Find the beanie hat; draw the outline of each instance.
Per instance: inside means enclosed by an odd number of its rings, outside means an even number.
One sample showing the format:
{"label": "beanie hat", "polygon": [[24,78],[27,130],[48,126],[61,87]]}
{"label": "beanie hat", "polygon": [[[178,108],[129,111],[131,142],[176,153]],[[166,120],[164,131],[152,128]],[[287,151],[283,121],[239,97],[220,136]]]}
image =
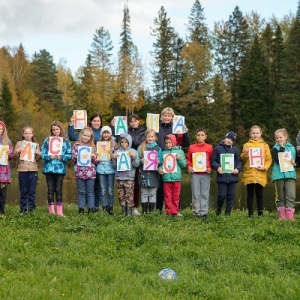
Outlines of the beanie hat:
{"label": "beanie hat", "polygon": [[225,136],[225,138],[231,139],[234,143],[237,137],[237,134],[235,132],[232,131],[228,132]]}
{"label": "beanie hat", "polygon": [[103,126],[101,129],[101,137],[104,132],[109,132],[112,136],[112,131],[110,127],[108,126]]}

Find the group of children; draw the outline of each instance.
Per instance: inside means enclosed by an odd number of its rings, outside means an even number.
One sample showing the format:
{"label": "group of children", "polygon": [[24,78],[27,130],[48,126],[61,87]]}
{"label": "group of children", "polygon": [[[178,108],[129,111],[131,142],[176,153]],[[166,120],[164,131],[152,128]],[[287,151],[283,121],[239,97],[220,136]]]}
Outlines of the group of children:
{"label": "group of children", "polygon": [[[207,219],[209,206],[210,175],[214,169],[217,173],[218,192],[216,214],[220,216],[224,202],[226,202],[225,215],[230,215],[233,205],[236,185],[239,180],[239,173],[243,170],[242,182],[247,188],[247,203],[249,218],[253,218],[253,200],[256,195],[258,216],[263,216],[263,189],[267,182],[267,171],[273,163],[272,180],[275,184],[277,210],[280,219],[294,219],[296,176],[295,168],[298,164],[296,157],[296,149],[288,140],[288,132],[284,129],[278,129],[275,133],[276,142],[271,151],[262,138],[262,129],[256,125],[251,127],[249,141],[244,144],[241,155],[235,145],[237,134],[231,131],[227,133],[222,141],[214,148],[206,142],[207,134],[205,128],[196,129],[196,142],[190,146],[189,133],[186,126],[183,134],[172,134],[172,125],[174,111],[170,108],[166,108],[162,111],[160,125],[158,134],[152,129],[146,130],[139,125],[139,117],[135,115],[130,116],[128,133],[121,134],[116,141],[113,133],[114,127],[102,126],[102,118],[98,113],[91,116],[89,127],[85,127],[78,133],[74,131],[73,116],[68,129],[69,139],[66,139],[61,123],[55,120],[50,126],[50,137],[46,137],[40,149],[35,139],[33,127],[24,127],[22,134],[22,140],[17,143],[14,151],[4,123],[0,120],[0,145],[6,145],[7,159],[12,160],[14,156],[19,158],[17,169],[19,176],[20,198],[20,213],[35,211],[35,191],[37,182],[38,160],[44,160],[43,174],[46,176],[49,213],[64,216],[63,211],[62,186],[66,170],[66,164],[70,159],[74,164],[74,170],[78,193],[77,200],[79,213],[83,214],[86,205],[88,213],[94,212],[99,209],[101,198],[103,210],[112,215],[114,214],[114,184],[116,186],[123,215],[135,215],[140,201],[142,208],[142,214],[152,213],[155,209],[162,210],[164,200],[166,214],[170,216],[180,216],[180,201],[182,170],[187,167],[191,182],[193,215],[197,218]],[[0,163],[0,215],[4,214],[7,185],[11,181],[9,164]],[[97,141],[108,142],[109,148],[108,154],[103,157],[97,156],[96,145]],[[83,146],[90,154],[90,163],[86,165],[78,164],[79,154]],[[34,155],[32,160],[21,159],[22,150],[27,146],[26,142],[30,142]],[[56,154],[49,152],[52,141],[51,137],[61,138],[62,147]],[[188,147],[187,157],[180,147]],[[120,162],[126,165],[124,169],[119,166]],[[70,140],[76,141],[72,147]]]}

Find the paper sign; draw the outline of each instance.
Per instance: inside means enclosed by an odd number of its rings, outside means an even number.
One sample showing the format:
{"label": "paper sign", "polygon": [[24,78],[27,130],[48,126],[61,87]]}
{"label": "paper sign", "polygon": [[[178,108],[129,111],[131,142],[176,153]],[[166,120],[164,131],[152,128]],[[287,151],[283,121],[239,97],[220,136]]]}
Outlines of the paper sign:
{"label": "paper sign", "polygon": [[29,142],[24,140],[22,143],[22,150],[20,154],[20,160],[28,161],[33,162],[34,162],[35,156],[35,152],[37,144],[32,142]]}
{"label": "paper sign", "polygon": [[87,127],[87,115],[86,110],[75,110],[73,111],[74,121],[74,129],[82,129],[86,127]]}
{"label": "paper sign", "polygon": [[0,165],[8,165],[8,160],[9,146],[7,145],[0,145]]}
{"label": "paper sign", "polygon": [[174,134],[181,134],[185,133],[185,117],[181,116],[177,116],[175,115],[173,119],[173,123],[172,132]]}
{"label": "paper sign", "polygon": [[91,162],[92,156],[91,158],[92,152],[92,147],[82,146],[78,146],[78,150],[77,163],[78,166],[84,166],[89,167],[91,166]]}
{"label": "paper sign", "polygon": [[56,136],[53,136],[49,137],[49,145],[48,154],[51,155],[60,155],[62,154],[63,138],[61,137]]}
{"label": "paper sign", "polygon": [[221,166],[223,173],[232,173],[234,170],[234,154],[229,154],[230,153],[226,154],[221,154],[220,160],[221,164]]}
{"label": "paper sign", "polygon": [[164,154],[163,159],[163,169],[164,173],[172,173],[177,172],[177,163],[176,154],[174,153],[167,153],[169,154]]}
{"label": "paper sign", "polygon": [[129,151],[125,151],[121,152],[118,152],[119,156],[117,158],[117,171],[127,171],[131,169],[131,157],[128,152]]}
{"label": "paper sign", "polygon": [[147,117],[146,122],[147,129],[152,129],[156,132],[158,133],[159,131],[159,124],[160,116],[159,114],[155,114],[147,113]]}
{"label": "paper sign", "polygon": [[261,148],[250,148],[249,151],[249,159],[250,167],[253,167],[264,166],[263,149]]}
{"label": "paper sign", "polygon": [[294,168],[291,162],[292,157],[291,152],[287,151],[289,152],[278,152],[278,158],[280,167],[280,171],[283,172],[293,171],[294,169]]}
{"label": "paper sign", "polygon": [[110,150],[110,142],[108,141],[98,141],[97,144],[97,156],[98,160],[109,160],[111,159]]}
{"label": "paper sign", "polygon": [[206,152],[194,152],[196,153],[192,153],[192,161],[193,171],[196,172],[205,172],[207,171],[206,160]]}
{"label": "paper sign", "polygon": [[128,129],[127,121],[127,117],[125,116],[116,116],[114,117],[115,121],[115,135],[119,135],[125,133],[127,133]]}
{"label": "paper sign", "polygon": [[144,151],[144,157],[143,170],[147,171],[156,170],[157,170],[157,166],[158,166],[157,162],[158,156],[158,152],[156,151]]}

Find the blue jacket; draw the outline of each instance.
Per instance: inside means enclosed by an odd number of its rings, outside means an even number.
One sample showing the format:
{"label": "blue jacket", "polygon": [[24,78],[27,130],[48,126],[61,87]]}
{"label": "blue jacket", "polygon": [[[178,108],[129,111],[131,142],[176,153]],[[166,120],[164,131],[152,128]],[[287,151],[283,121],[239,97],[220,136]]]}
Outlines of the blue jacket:
{"label": "blue jacket", "polygon": [[294,160],[296,160],[296,150],[294,146],[289,142],[287,141],[285,145],[285,147],[281,147],[278,143],[275,144],[271,151],[272,157],[274,161],[272,172],[272,181],[283,179],[296,179],[296,172],[294,168],[292,171],[282,172],[280,171],[280,167],[278,157],[278,153],[281,152],[291,152],[291,155]]}
{"label": "blue jacket", "polygon": [[72,149],[71,144],[69,140],[64,140],[62,150],[62,155],[61,153],[62,160],[58,160],[58,159],[51,160],[49,153],[48,155],[49,143],[49,137],[47,137],[44,141],[42,145],[41,150],[42,155],[41,157],[44,161],[44,166],[42,171],[45,175],[45,173],[66,174],[66,162],[72,158]]}
{"label": "blue jacket", "polygon": [[[214,149],[211,161],[211,165],[214,170],[217,170],[220,166],[221,168],[221,154],[234,154],[234,169],[238,169],[240,173],[242,169],[242,161],[237,147],[235,146],[231,146],[225,145],[223,141],[222,141]],[[217,175],[216,179],[217,183],[225,183],[238,182],[239,180],[239,174],[226,173],[220,174],[217,171]]]}

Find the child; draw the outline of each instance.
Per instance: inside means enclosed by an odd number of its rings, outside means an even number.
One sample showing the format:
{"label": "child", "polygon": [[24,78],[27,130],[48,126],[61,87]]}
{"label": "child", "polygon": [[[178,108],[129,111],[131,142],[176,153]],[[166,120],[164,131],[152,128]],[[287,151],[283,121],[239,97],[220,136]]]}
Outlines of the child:
{"label": "child", "polygon": [[[64,131],[60,122],[54,120],[50,127],[50,136],[45,139],[41,148],[42,158],[45,162],[44,163],[43,173],[46,177],[48,192],[48,209],[50,214],[55,214],[54,203],[55,195],[56,197],[56,203],[57,215],[63,216],[63,208],[62,189],[64,176],[66,173],[66,162],[71,159],[72,155],[72,149],[70,141],[65,139]],[[62,137],[63,139],[61,154],[57,155],[49,154],[49,149],[50,137]]]}
{"label": "child", "polygon": [[111,157],[102,159],[101,157],[98,157],[98,164],[96,169],[99,179],[101,190],[102,207],[104,211],[108,212],[111,216],[115,213],[113,212],[114,198],[114,187],[115,173],[115,169],[112,163],[112,158],[111,160],[112,155],[117,148],[117,145],[112,136],[112,129],[108,126],[103,126],[101,130],[100,141],[104,141],[109,142],[110,151],[109,156]]}
{"label": "child", "polygon": [[[296,173],[294,168],[296,165],[295,161],[296,157],[296,150],[294,146],[288,141],[288,133],[286,129],[282,128],[275,131],[275,138],[276,142],[274,146],[271,151],[272,157],[274,161],[272,172],[272,181],[275,185],[276,197],[276,203],[279,219],[287,219],[294,220],[294,209],[296,194]],[[284,153],[288,154],[287,161],[280,165],[279,157],[279,153]]]}
{"label": "child", "polygon": [[[24,158],[18,160],[17,170],[19,173],[20,202],[20,213],[27,213],[27,210],[32,213],[36,207],[35,200],[36,186],[37,184],[38,166],[37,162],[40,158],[41,154],[39,146],[34,136],[34,131],[32,127],[27,126],[23,128],[22,135],[23,140],[17,142],[15,149],[14,156],[20,158],[22,150],[26,151]],[[31,145],[25,142],[31,142],[34,148],[34,154],[31,159],[31,146],[29,150],[26,145]]]}
{"label": "child", "polygon": [[[132,138],[132,148],[136,150],[138,149],[138,148],[144,140],[145,138],[145,133],[146,129],[144,127],[140,126],[140,119],[138,115],[137,114],[133,114],[129,117],[129,121],[128,134],[130,134]],[[140,187],[138,181],[139,176],[139,172],[137,170],[135,177],[134,199],[134,208],[132,212],[132,214],[138,216],[139,214],[138,209],[140,198]]]}
{"label": "child", "polygon": [[[165,206],[166,214],[170,216],[183,216],[179,212],[179,204],[181,188],[182,172],[182,168],[185,168],[187,164],[186,162],[185,155],[181,148],[176,145],[176,137],[172,134],[170,134],[165,137],[165,149],[163,152],[163,166],[160,166],[160,171],[159,171],[162,176],[163,184],[163,189],[165,202]],[[168,159],[172,159],[170,155],[171,154],[175,155],[176,161],[174,163],[174,167],[176,164],[177,170],[174,172],[166,172],[164,166],[168,164],[167,161]]]}
{"label": "child", "polygon": [[[187,157],[187,161],[188,171],[191,176],[191,180],[192,200],[193,213],[196,218],[201,218],[205,220],[208,218],[209,199],[210,187],[211,159],[213,152],[213,147],[205,142],[207,134],[205,129],[200,128],[196,130],[196,142],[189,147]],[[205,155],[205,167],[203,171],[197,170],[199,167],[193,165],[193,153],[199,153],[203,158]]]}
{"label": "child", "polygon": [[[216,214],[219,215],[221,214],[223,204],[226,198],[226,204],[225,215],[229,216],[233,205],[236,185],[239,180],[239,175],[238,175],[242,168],[242,163],[240,155],[238,148],[233,144],[236,140],[237,134],[231,131],[225,135],[224,140],[219,143],[219,145],[214,148],[213,154],[211,162],[212,168],[217,171],[217,175],[218,193]],[[221,156],[225,154],[233,154],[233,161],[224,161],[226,160]],[[226,166],[229,166],[230,163],[233,167],[226,171]]]}
{"label": "child", "polygon": [[[79,138],[72,148],[72,160],[75,165],[74,168],[76,181],[78,192],[78,206],[79,214],[84,214],[84,209],[85,203],[87,203],[88,213],[94,212],[94,204],[95,200],[94,187],[96,175],[96,148],[94,143],[93,130],[89,127],[84,127],[81,131]],[[90,165],[84,166],[78,164],[78,146],[85,146],[91,148],[91,161]]]}
{"label": "child", "polygon": [[[169,107],[167,107],[162,110],[161,115],[161,122],[159,128],[158,138],[158,142],[157,142],[162,151],[165,149],[165,143],[164,138],[168,135],[173,133],[173,119],[175,114],[174,113],[173,109]],[[188,129],[185,125],[185,133],[183,134],[175,134],[178,146],[187,147],[190,145],[190,141]],[[157,193],[157,201],[156,208],[162,212],[164,196],[163,191],[163,185],[162,178],[161,178]]]}
{"label": "child", "polygon": [[[115,180],[116,178],[116,185],[118,192],[119,196],[119,200],[122,210],[123,216],[132,215],[134,204],[133,196],[134,190],[134,181],[136,169],[139,165],[139,160],[138,156],[137,151],[131,148],[132,144],[132,137],[128,134],[121,134],[119,141],[119,149],[112,155],[114,167],[117,168],[117,157],[120,157],[122,161],[118,162],[127,170],[117,170]],[[127,159],[128,156],[124,157],[125,152],[129,155],[130,159]]]}
{"label": "child", "polygon": [[[138,183],[141,188],[141,195],[142,213],[147,214],[149,208],[149,213],[152,213],[154,211],[156,202],[156,196],[157,188],[159,185],[160,176],[157,170],[157,166],[162,162],[162,152],[156,141],[157,137],[155,131],[152,129],[148,129],[145,133],[145,141],[139,146],[137,151],[141,162],[138,172]],[[157,155],[157,160],[154,162],[145,157],[145,151],[154,151],[158,152]],[[156,170],[144,170],[144,166],[150,164],[156,164]]]}
{"label": "child", "polygon": [[[269,146],[264,141],[261,137],[262,135],[262,129],[257,125],[255,125],[250,128],[250,138],[248,142],[243,145],[243,149],[241,154],[241,158],[244,164],[244,170],[242,179],[242,183],[247,186],[247,198],[248,214],[249,218],[253,218],[253,205],[254,193],[255,191],[257,203],[258,216],[263,216],[263,211],[264,207],[263,202],[263,189],[267,182],[267,171],[270,167],[272,163],[272,159]],[[250,161],[249,154],[253,150],[259,153],[261,164],[250,166]]]}
{"label": "child", "polygon": [[[9,160],[13,160],[13,148],[10,140],[8,136],[7,130],[5,125],[4,122],[0,121],[0,145],[7,146],[8,146],[8,152],[1,147],[0,148],[0,159],[6,163],[0,163],[0,217],[4,215],[5,211],[6,195],[7,190],[7,186],[11,181]],[[6,159],[5,157],[6,154]]]}

